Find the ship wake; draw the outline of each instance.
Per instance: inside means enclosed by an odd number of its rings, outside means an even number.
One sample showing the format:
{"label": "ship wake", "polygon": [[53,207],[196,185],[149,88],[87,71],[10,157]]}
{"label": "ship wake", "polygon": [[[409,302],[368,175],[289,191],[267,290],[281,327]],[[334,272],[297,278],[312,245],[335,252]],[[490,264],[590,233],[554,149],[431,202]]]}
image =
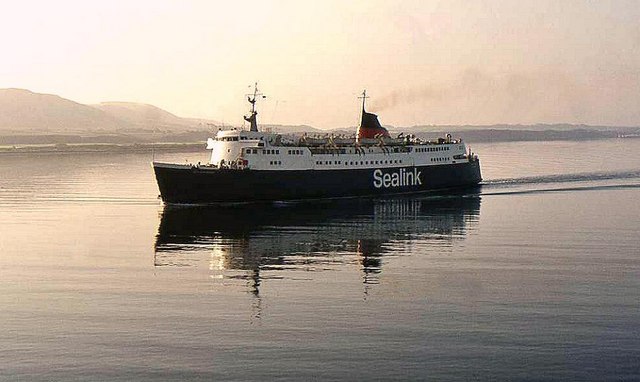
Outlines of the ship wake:
{"label": "ship wake", "polygon": [[482,182],[482,190],[481,195],[494,195],[517,194],[548,192],[575,191],[582,191],[608,189],[617,189],[640,188],[640,170],[628,170],[630,171],[598,172],[548,175],[531,177],[493,179],[487,180]]}

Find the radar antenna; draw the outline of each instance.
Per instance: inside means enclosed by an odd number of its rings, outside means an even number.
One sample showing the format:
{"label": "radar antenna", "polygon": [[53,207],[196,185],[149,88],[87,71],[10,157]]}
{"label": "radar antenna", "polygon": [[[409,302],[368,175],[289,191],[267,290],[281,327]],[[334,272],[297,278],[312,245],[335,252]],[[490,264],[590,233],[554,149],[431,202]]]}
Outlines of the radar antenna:
{"label": "radar antenna", "polygon": [[254,90],[253,94],[247,94],[247,99],[251,106],[251,114],[248,116],[244,116],[245,121],[250,122],[250,131],[258,132],[257,123],[257,112],[255,109],[255,105],[258,98],[267,98],[261,92],[260,94],[257,85],[257,81],[254,85]]}
{"label": "radar antenna", "polygon": [[365,109],[365,102],[367,98],[369,98],[370,97],[366,95],[366,90],[367,89],[363,90],[362,95],[358,97],[358,99],[362,99],[362,112],[364,115]]}

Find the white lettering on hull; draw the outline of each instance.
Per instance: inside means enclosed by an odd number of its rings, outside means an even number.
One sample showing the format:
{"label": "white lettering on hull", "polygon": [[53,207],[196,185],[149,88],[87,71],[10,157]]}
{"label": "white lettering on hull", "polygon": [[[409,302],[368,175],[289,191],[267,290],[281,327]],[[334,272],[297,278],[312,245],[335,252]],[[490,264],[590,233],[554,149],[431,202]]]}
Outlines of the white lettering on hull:
{"label": "white lettering on hull", "polygon": [[393,188],[411,186],[422,185],[421,171],[414,167],[412,171],[404,168],[391,172],[383,172],[380,168],[373,171],[373,186],[376,188]]}

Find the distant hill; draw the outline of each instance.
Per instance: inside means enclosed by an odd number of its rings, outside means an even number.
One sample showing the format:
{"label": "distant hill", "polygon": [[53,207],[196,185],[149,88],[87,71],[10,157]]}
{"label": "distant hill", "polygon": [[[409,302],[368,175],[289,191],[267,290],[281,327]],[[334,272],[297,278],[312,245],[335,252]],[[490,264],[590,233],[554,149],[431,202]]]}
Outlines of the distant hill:
{"label": "distant hill", "polygon": [[304,133],[323,134],[328,132],[327,130],[323,130],[319,129],[306,125],[291,125],[269,124],[261,125],[260,128],[266,131],[271,131],[275,133],[284,134],[300,134]]}
{"label": "distant hill", "polygon": [[537,130],[516,130],[487,128],[483,129],[458,130],[420,131],[413,133],[418,137],[425,139],[433,139],[439,137],[444,137],[447,133],[451,133],[455,137],[461,137],[468,142],[504,142],[527,141],[557,141],[561,140],[578,141],[613,138],[628,135],[636,130],[626,130],[622,131],[608,130],[582,129],[559,129]]}
{"label": "distant hill", "polygon": [[[207,132],[216,131],[221,124],[215,121],[195,118],[184,118],[152,105],[128,102],[105,102],[93,105],[82,104],[54,95],[36,93],[23,89],[0,89],[0,135],[9,135],[20,136],[33,134],[50,136],[54,134],[62,135],[77,134],[156,134],[172,136],[178,135],[189,136],[189,132]],[[265,125],[260,127],[285,134],[323,131],[306,125]]]}
{"label": "distant hill", "polygon": [[[55,95],[35,93],[25,89],[0,89],[0,145],[63,143],[140,143],[163,142],[200,142],[216,133],[221,124],[210,120],[180,117],[153,105],[127,102],[106,102],[95,105],[85,105]],[[457,137],[461,136],[468,141],[483,142],[513,141],[577,140],[619,137],[640,137],[640,127],[620,127],[559,124],[515,125],[501,125],[479,126],[425,125],[401,128],[387,126],[393,135],[403,132],[430,139],[450,133]],[[351,135],[356,132],[356,127],[346,127],[341,129],[323,130],[306,125],[260,125],[261,129],[282,134],[340,134]]]}
{"label": "distant hill", "polygon": [[95,105],[85,105],[55,95],[35,93],[27,89],[0,89],[0,134],[5,135],[28,134],[107,134],[145,132],[180,133],[196,130],[211,130],[210,124],[215,124],[215,121],[179,117],[152,105],[124,102],[107,102]]}
{"label": "distant hill", "polygon": [[127,102],[105,102],[91,106],[106,113],[110,116],[120,121],[126,122],[128,129],[148,129],[161,130],[182,131],[186,128],[193,128],[198,126],[198,123],[192,121],[187,119],[178,117],[171,113],[152,105]]}
{"label": "distant hill", "polygon": [[[580,124],[554,123],[556,124],[533,124],[529,125],[515,124],[474,125],[421,125],[404,128],[404,130],[421,131],[448,131],[452,132],[463,131],[481,131],[479,130],[492,131],[508,130],[517,131],[547,131],[551,130],[558,131],[581,130],[613,131],[632,130],[639,128],[635,126],[626,127],[622,126],[588,125]],[[391,126],[390,129],[399,130]]]}
{"label": "distant hill", "polygon": [[67,133],[91,130],[96,131],[113,131],[125,127],[123,122],[101,110],[53,95],[35,93],[22,89],[0,89],[0,133]]}
{"label": "distant hill", "polygon": [[[62,143],[138,143],[161,142],[192,142],[205,140],[217,131],[221,124],[212,120],[180,117],[153,105],[128,102],[105,102],[93,105],[82,104],[55,95],[35,93],[27,89],[0,89],[0,145]],[[305,125],[265,125],[260,128],[284,134],[309,133],[320,133],[324,131]]]}
{"label": "distant hill", "polygon": [[567,140],[574,141],[602,139],[621,137],[634,137],[640,134],[640,127],[593,126],[589,125],[557,124],[513,125],[502,124],[498,125],[432,126],[415,126],[410,128],[390,130],[396,132],[412,133],[421,138],[433,139],[433,137],[443,136],[449,133],[456,137],[461,137],[470,142],[500,142],[523,141],[548,141]]}

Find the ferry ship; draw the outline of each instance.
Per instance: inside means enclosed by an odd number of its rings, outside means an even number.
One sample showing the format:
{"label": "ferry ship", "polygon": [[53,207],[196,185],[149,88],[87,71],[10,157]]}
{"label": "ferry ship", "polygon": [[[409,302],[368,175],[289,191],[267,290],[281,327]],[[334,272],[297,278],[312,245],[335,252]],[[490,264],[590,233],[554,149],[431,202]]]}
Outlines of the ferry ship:
{"label": "ferry ship", "polygon": [[208,204],[365,197],[418,193],[476,186],[481,180],[480,161],[461,139],[453,139],[450,134],[436,140],[422,140],[411,134],[391,137],[387,129],[380,124],[377,115],[365,111],[366,90],[362,95],[361,123],[355,135],[350,137],[329,135],[322,137],[304,135],[298,138],[291,138],[272,132],[258,131],[256,103],[262,95],[255,85],[253,93],[246,98],[251,106],[250,115],[243,117],[249,124],[249,130],[236,129],[219,130],[215,137],[207,140],[207,149],[212,151],[208,164],[183,164],[152,162],[161,197],[166,204]]}

